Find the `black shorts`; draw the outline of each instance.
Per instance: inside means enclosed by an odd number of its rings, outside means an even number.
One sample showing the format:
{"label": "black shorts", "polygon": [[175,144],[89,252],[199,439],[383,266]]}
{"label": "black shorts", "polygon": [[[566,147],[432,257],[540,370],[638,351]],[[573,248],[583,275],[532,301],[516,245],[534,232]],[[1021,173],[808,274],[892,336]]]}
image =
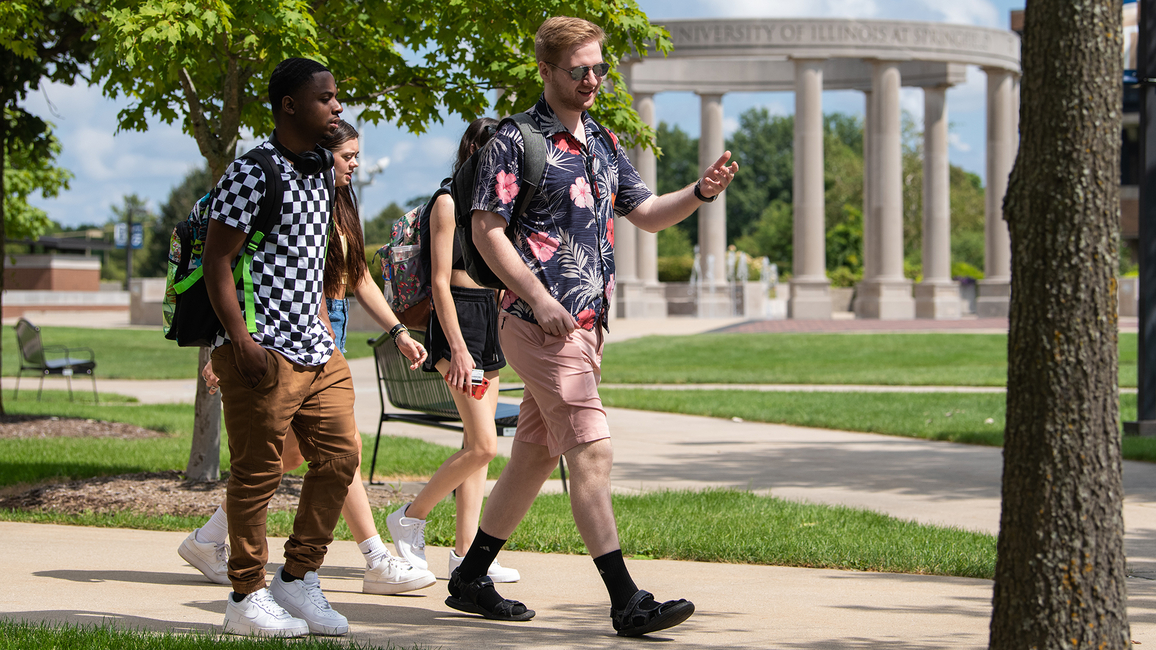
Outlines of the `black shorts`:
{"label": "black shorts", "polygon": [[[507,364],[500,345],[497,326],[498,316],[498,304],[493,290],[451,286],[451,295],[454,301],[460,330],[476,367],[488,371],[498,370]],[[440,359],[451,359],[451,350],[445,334],[438,319],[436,311],[431,310],[425,345],[429,354],[422,368],[428,372],[437,372],[435,365]]]}

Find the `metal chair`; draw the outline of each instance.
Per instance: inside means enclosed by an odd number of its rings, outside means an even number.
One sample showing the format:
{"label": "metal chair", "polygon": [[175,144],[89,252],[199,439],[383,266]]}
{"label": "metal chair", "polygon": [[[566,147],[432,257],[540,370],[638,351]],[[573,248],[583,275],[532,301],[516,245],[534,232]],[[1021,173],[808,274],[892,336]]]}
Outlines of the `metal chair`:
{"label": "metal chair", "polygon": [[[374,485],[373,477],[383,424],[388,421],[400,421],[458,431],[464,431],[448,385],[439,373],[409,370],[410,361],[403,356],[386,332],[378,337],[367,341],[374,351],[377,381],[382,408],[371,463],[369,482]],[[519,411],[519,405],[498,403],[494,417],[498,436],[513,436],[516,430]],[[560,457],[559,462],[563,491],[568,492],[564,460]],[[410,330],[410,336],[424,344],[424,332]],[[402,413],[387,411],[386,402],[396,408],[412,412]],[[505,391],[523,390],[520,386],[499,389]]]}
{"label": "metal chair", "polygon": [[[93,385],[94,401],[98,402],[94,371],[96,364],[93,349],[85,347],[44,346],[41,341],[40,329],[22,317],[15,326],[17,340],[21,353],[21,366],[18,373],[14,399],[18,399],[20,378],[25,371],[40,373],[41,378],[37,399],[41,399],[44,377],[50,375],[61,375],[68,379],[70,401],[74,400],[71,383],[72,374],[79,373],[87,374],[92,380]],[[88,357],[74,356],[75,353],[86,353]],[[48,354],[55,355],[50,358]]]}

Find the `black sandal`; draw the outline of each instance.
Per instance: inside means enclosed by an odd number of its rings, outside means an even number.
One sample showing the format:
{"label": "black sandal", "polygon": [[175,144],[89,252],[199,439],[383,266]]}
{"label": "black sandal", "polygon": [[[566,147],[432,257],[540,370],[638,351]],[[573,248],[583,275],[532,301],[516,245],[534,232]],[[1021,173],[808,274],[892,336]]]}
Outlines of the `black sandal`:
{"label": "black sandal", "polygon": [[529,621],[535,616],[536,612],[525,607],[523,603],[505,598],[491,610],[487,610],[477,603],[477,598],[480,592],[487,588],[493,589],[493,582],[488,576],[484,575],[469,583],[463,584],[459,576],[459,572],[456,568],[449,579],[449,590],[451,595],[444,601],[446,605],[459,611],[480,615],[488,619],[507,621]]}
{"label": "black sandal", "polygon": [[651,608],[642,609],[638,606],[647,601],[654,601],[653,595],[645,590],[639,590],[630,600],[624,610],[611,609],[611,614],[613,626],[619,636],[634,637],[672,627],[683,622],[695,612],[694,604],[684,599],[666,601]]}

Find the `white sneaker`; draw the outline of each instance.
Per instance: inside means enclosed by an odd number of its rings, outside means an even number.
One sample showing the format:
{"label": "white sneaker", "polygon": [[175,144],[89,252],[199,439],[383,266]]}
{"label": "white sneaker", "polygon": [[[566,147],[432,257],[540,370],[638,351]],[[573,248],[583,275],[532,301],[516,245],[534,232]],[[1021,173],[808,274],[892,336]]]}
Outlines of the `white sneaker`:
{"label": "white sneaker", "polygon": [[428,563],[425,556],[424,528],[428,520],[408,517],[405,516],[406,509],[412,504],[407,503],[387,517],[387,527],[392,538],[398,555],[415,568],[428,571]]}
{"label": "white sneaker", "polygon": [[[486,575],[495,583],[512,583],[520,580],[520,573],[515,569],[501,566],[499,562],[495,559],[491,564]],[[449,574],[451,575],[461,564],[464,558],[456,554],[455,550],[451,549],[449,559]]]}
{"label": "white sneaker", "polygon": [[286,583],[282,578],[282,569],[278,569],[269,589],[273,597],[290,615],[304,620],[312,634],[319,635],[337,636],[347,634],[349,630],[348,622],[346,618],[332,609],[320,587],[320,581],[316,572],[309,570],[302,579]]}
{"label": "white sneaker", "polygon": [[196,540],[197,528],[183,541],[178,549],[178,554],[191,565],[196,568],[211,582],[226,585],[231,584],[227,574],[227,564],[229,556],[229,547],[226,543],[217,544],[212,542],[202,543]]}
{"label": "white sneaker", "polygon": [[249,594],[239,603],[234,601],[231,592],[228,599],[223,627],[223,633],[242,635],[262,635],[276,637],[299,637],[309,634],[309,626],[306,621],[293,617],[277,603],[266,587],[258,591]]}
{"label": "white sneaker", "polygon": [[388,595],[402,593],[428,587],[437,581],[432,571],[415,568],[399,558],[388,554],[373,566],[366,569],[363,581],[363,593]]}

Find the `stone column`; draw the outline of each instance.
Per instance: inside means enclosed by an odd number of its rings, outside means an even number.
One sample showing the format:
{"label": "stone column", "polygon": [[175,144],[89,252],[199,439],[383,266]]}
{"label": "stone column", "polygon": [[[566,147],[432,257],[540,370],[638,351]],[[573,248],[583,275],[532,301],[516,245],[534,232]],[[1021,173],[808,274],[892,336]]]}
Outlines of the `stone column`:
{"label": "stone column", "polygon": [[[703,287],[697,308],[698,316],[711,318],[728,317],[732,315],[731,303],[726,284],[726,191],[712,203],[703,204],[699,209],[699,244],[703,277]],[[700,173],[716,161],[725,151],[723,124],[722,94],[701,94],[701,121],[699,145]]]}
{"label": "stone column", "polygon": [[[862,210],[863,244],[862,254],[863,268],[862,280],[865,281],[877,275],[876,251],[877,245],[876,230],[872,216],[873,188],[877,178],[876,138],[875,134],[878,128],[876,100],[877,94],[869,90],[864,91],[865,104],[863,146],[863,195]],[[852,309],[858,318],[865,318],[867,313],[865,300],[866,296],[862,289],[867,285],[861,282],[860,290],[856,290]]]}
{"label": "stone column", "polygon": [[901,79],[898,63],[891,61],[874,61],[872,83],[875,104],[875,129],[871,135],[874,165],[871,189],[871,232],[864,232],[865,244],[876,238],[877,246],[870,272],[859,285],[859,299],[856,304],[857,315],[862,318],[899,320],[914,318],[915,312],[910,280],[903,276],[902,147],[900,95]]}
{"label": "stone column", "polygon": [[925,108],[924,113],[923,239],[922,243],[923,281],[915,287],[916,317],[921,318],[944,319],[958,319],[961,314],[960,296],[957,284],[950,277],[951,258],[950,243],[950,180],[948,146],[948,128],[945,86],[924,89]]}
{"label": "stone column", "polygon": [[[635,227],[627,218],[615,217],[615,240],[614,244],[617,273],[615,295],[616,316],[620,318],[665,318],[667,314],[665,297],[662,288],[657,281],[657,236]],[[631,159],[645,184],[653,190],[657,190],[657,160],[653,150],[637,147],[632,153]],[[648,93],[634,93],[635,107],[643,122],[653,127],[656,123],[654,97]]]}
{"label": "stone column", "polygon": [[977,296],[977,316],[982,317],[1007,317],[1009,313],[1011,259],[1010,238],[1007,226],[1002,217],[1002,206],[1016,151],[1017,135],[1014,130],[1017,109],[1014,105],[1014,74],[1003,69],[986,68],[987,80],[987,108],[985,241],[984,280],[979,281]]}
{"label": "stone column", "polygon": [[832,312],[831,300],[825,267],[824,156],[823,150],[824,130],[822,107],[823,60],[795,60],[794,175],[793,198],[794,207],[793,238],[793,277],[790,283],[789,317],[795,319],[830,319]]}

